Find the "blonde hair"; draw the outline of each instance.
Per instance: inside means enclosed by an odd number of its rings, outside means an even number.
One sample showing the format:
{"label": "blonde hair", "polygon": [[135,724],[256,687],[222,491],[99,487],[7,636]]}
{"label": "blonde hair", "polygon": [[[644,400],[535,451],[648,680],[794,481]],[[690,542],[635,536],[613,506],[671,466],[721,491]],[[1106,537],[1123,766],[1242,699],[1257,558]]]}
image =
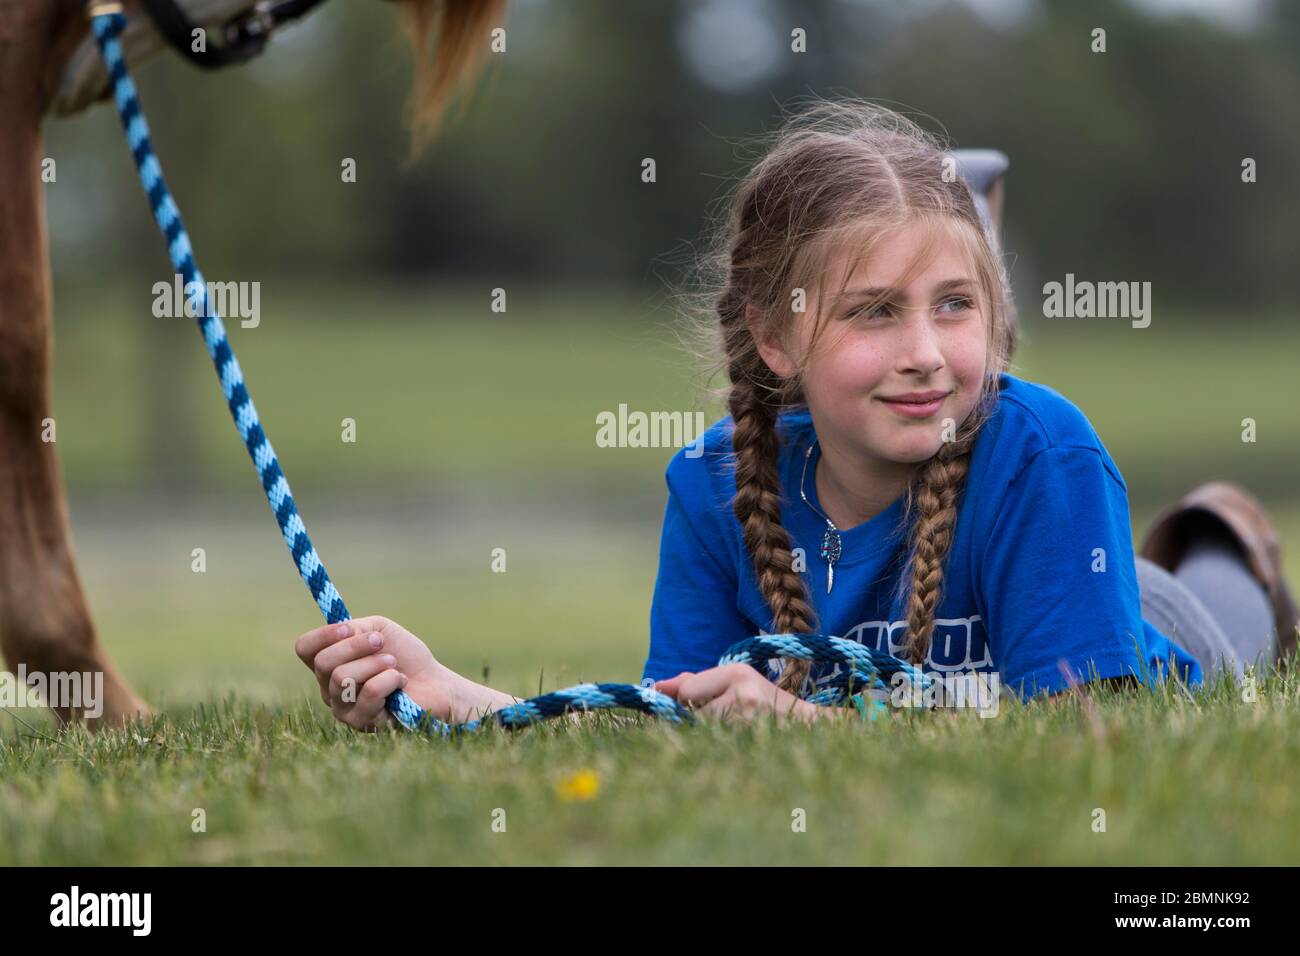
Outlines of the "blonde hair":
{"label": "blonde hair", "polygon": [[[760,355],[750,322],[763,338],[789,342],[796,315],[790,306],[796,289],[818,288],[817,303],[826,303],[824,275],[830,257],[852,237],[865,236],[860,262],[891,228],[908,222],[927,221],[958,240],[975,271],[987,332],[986,374],[975,409],[933,457],[919,464],[906,492],[903,522],[908,527],[907,550],[897,595],[907,586],[908,657],[919,665],[926,657],[942,590],[945,562],[953,540],[959,496],[964,487],[974,442],[996,403],[1000,375],[1009,368],[1016,338],[1006,271],[985,232],[968,186],[954,172],[938,139],[895,111],[856,99],[819,100],[784,122],[759,160],[731,193],[716,249],[705,262],[706,324],[706,382],[724,368],[730,384],[718,391],[734,421],[733,443],[736,491],[732,504],[764,599],[774,617],[774,633],[812,633],[818,624],[802,575],[794,570],[790,536],[781,523],[778,416],[786,409],[807,409],[802,383],[807,357],[787,379],[774,373]],[[797,694],[809,676],[809,662],[787,660],[779,684]],[[821,308],[808,354],[812,353],[829,309]]]}

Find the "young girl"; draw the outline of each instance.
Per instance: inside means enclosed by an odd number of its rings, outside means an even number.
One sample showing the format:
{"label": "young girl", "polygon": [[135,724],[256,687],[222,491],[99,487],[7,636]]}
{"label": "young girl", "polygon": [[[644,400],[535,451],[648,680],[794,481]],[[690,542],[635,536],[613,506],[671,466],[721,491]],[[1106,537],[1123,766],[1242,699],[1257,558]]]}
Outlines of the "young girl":
{"label": "young girl", "polygon": [[[1206,485],[1160,518],[1141,559],[1133,553],[1125,480],[1082,412],[1056,391],[1009,374],[1014,338],[1007,276],[971,195],[935,139],[896,113],[858,101],[823,103],[791,121],[733,195],[714,319],[729,382],[728,415],[706,432],[701,449],[681,449],[667,467],[668,495],[644,676],[656,688],[707,713],[745,717],[768,711],[812,721],[834,713],[802,700],[835,674],[800,661],[770,662],[768,677],[749,665],[714,666],[731,643],[762,632],[835,634],[908,659],[937,674],[987,672],[1022,699],[1094,680],[1153,684],[1173,674],[1193,687],[1222,671],[1272,663],[1295,645],[1297,613],[1281,575],[1276,536],[1258,503],[1230,485]],[[310,630],[297,645],[338,719],[365,729],[386,722],[383,699],[399,686],[443,719],[462,720],[516,700],[446,670],[419,640],[384,618]],[[359,692],[342,699],[347,679]]]}

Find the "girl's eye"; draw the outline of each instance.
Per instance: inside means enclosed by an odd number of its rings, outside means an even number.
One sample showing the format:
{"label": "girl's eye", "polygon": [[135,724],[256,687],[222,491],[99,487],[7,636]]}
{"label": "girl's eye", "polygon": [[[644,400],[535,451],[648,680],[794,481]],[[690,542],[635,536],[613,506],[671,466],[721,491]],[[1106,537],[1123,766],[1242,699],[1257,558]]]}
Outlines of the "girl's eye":
{"label": "girl's eye", "polygon": [[869,308],[865,306],[854,309],[848,313],[847,318],[853,319],[861,317],[869,319],[880,317],[883,311],[886,315],[891,307],[887,304],[883,303],[872,308]]}
{"label": "girl's eye", "polygon": [[[851,310],[848,314],[847,318],[854,318],[863,317],[869,319],[877,318],[884,314],[888,314],[893,308],[887,303],[883,303],[873,308],[869,308],[865,306]],[[953,295],[942,301],[941,306],[953,306],[946,311],[957,313],[969,310],[974,307],[973,299],[964,295]]]}

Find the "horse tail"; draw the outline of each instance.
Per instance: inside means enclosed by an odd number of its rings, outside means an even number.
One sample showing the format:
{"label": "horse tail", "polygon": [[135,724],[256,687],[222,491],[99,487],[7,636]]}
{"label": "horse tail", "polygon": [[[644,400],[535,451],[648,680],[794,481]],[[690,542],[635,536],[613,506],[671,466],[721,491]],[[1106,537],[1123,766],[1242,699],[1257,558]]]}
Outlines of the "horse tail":
{"label": "horse tail", "polygon": [[412,44],[415,60],[415,72],[408,111],[408,122],[411,128],[413,156],[432,140],[458,85],[463,79],[472,78],[480,66],[487,48],[489,29],[503,24],[507,0],[404,0],[401,5],[405,30]]}

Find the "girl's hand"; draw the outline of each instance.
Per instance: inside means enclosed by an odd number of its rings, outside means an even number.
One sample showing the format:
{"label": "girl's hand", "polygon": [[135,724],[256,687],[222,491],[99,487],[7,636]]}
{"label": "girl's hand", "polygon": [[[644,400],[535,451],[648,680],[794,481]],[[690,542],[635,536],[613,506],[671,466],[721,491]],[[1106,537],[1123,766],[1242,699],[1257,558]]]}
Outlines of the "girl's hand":
{"label": "girl's hand", "polygon": [[301,635],[294,646],[298,656],[315,674],[323,700],[337,719],[357,730],[371,730],[395,722],[385,708],[385,699],[397,689],[405,689],[415,701],[439,719],[448,720],[465,679],[436,661],[428,647],[417,637],[387,617],[371,616],[317,628]]}
{"label": "girl's hand", "polygon": [[755,716],[775,712],[779,720],[791,717],[808,722],[819,719],[823,709],[800,699],[769,681],[748,664],[733,663],[697,673],[684,672],[672,678],[655,682],[655,689],[704,714],[716,715],[726,719],[752,720]]}

